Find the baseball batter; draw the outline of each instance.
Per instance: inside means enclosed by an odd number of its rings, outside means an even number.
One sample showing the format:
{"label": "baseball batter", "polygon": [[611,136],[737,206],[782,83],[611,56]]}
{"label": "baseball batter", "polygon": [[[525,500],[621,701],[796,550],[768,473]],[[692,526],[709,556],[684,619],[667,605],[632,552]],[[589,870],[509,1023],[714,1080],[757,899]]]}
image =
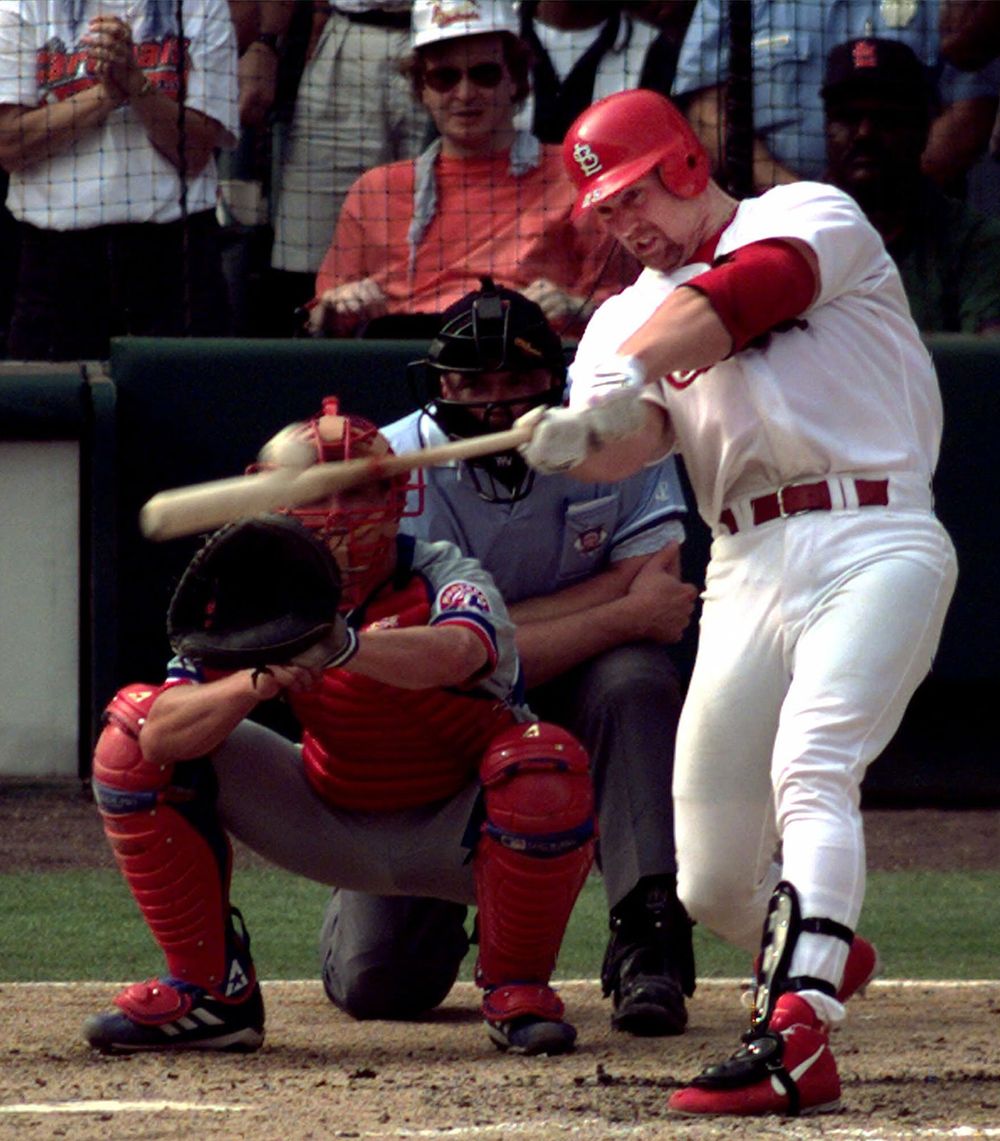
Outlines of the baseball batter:
{"label": "baseball batter", "polygon": [[803,181],[738,203],[709,178],[706,156],[686,122],[667,99],[638,89],[610,97],[584,112],[567,135],[563,158],[579,190],[577,208],[595,210],[605,226],[648,267],[632,287],[603,305],[590,323],[573,366],[570,408],[530,413],[538,422],[524,456],[539,471],[567,470],[585,479],[620,478],[673,449],[683,454],[700,512],[713,531],[697,658],[679,729],[674,784],[680,897],[694,919],[760,958],[751,1027],[737,1053],[671,1096],[670,1108],[688,1114],[812,1113],[837,1106],[841,1088],[827,1034],[844,1015],[843,1003],[875,970],[873,949],[854,934],[864,896],[865,858],[858,792],[866,767],[888,743],[932,660],[956,577],[953,545],[933,513],[931,489],[941,430],[941,405],[933,366],[909,313],[898,274],[878,235],[849,197],[831,187]]}
{"label": "baseball batter", "polygon": [[[323,659],[277,656],[287,637],[279,620],[246,628],[268,632],[275,657],[261,657],[267,667],[211,671],[200,661],[176,657],[162,686],[128,686],[114,698],[93,759],[94,793],[117,861],[168,964],[166,977],[130,986],[116,998],[116,1009],[89,1019],[85,1037],[102,1052],[175,1049],[255,1050],[263,1040],[264,1012],[245,931],[229,901],[230,833],[281,867],[323,883],[387,895],[428,895],[478,907],[480,943],[477,973],[489,1037],[500,1049],[529,1054],[559,1054],[573,1047],[576,1030],[563,1019],[563,1003],[548,984],[569,915],[593,859],[593,801],[587,753],[569,732],[535,719],[519,701],[513,627],[492,578],[449,543],[424,543],[397,535],[409,481],[404,475],[291,511],[335,556],[345,585],[331,654]],[[333,400],[302,431],[323,461],[390,453],[386,440],[366,420],[340,415]],[[213,594],[197,607],[201,645],[252,590],[252,576],[266,572],[252,564],[237,567],[232,583],[206,573]],[[302,747],[247,719],[259,703],[285,695],[304,730]],[[224,635],[237,647],[250,638],[239,628]]]}

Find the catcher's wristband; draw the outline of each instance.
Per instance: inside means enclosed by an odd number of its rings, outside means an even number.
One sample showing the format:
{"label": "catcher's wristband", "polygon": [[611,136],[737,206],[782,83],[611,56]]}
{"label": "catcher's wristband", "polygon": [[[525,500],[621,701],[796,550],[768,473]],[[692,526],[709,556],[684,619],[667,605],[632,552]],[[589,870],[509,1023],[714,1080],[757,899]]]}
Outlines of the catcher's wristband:
{"label": "catcher's wristband", "polygon": [[359,638],[357,632],[351,627],[345,624],[344,629],[344,643],[336,653],[324,663],[323,669],[344,667],[359,651]]}

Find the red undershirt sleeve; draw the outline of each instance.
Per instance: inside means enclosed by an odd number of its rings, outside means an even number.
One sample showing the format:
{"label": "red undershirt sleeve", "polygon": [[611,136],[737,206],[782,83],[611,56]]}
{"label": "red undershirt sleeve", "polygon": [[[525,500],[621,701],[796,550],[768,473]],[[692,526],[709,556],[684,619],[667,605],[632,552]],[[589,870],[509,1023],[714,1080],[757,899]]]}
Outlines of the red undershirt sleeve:
{"label": "red undershirt sleeve", "polygon": [[805,256],[789,242],[781,239],[768,239],[749,244],[721,257],[710,269],[686,282],[685,286],[699,291],[707,298],[733,340],[733,352],[741,350],[758,337],[800,316],[812,302],[818,284],[812,268]]}

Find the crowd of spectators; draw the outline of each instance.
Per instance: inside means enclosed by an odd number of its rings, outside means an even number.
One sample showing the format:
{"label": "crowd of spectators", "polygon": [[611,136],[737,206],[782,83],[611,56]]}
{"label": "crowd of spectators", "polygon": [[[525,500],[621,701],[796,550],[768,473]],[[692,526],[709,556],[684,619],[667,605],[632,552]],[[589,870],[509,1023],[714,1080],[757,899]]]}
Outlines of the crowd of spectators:
{"label": "crowd of spectators", "polygon": [[[608,3],[567,0],[208,0],[200,4],[0,0],[0,235],[0,344],[9,358],[104,357],[112,336],[131,333],[291,336],[430,336],[440,314],[485,274],[537,301],[564,337],[578,336],[595,304],[633,279],[637,266],[611,242],[593,243],[586,221],[574,220],[557,150],[569,124],[587,105],[615,91],[641,85],[673,96],[691,120],[722,177],[726,163],[729,6],[724,0]],[[901,267],[924,331],[991,332],[996,318],[982,296],[996,264],[997,185],[1000,24],[996,4],[949,0],[881,4],[870,0],[752,0],[753,189],[802,178],[830,180],[858,196]],[[860,180],[838,166],[844,136],[822,91],[831,53],[859,40],[890,41],[910,48],[926,76],[929,109],[919,167],[881,162]],[[979,299],[971,306],[930,293],[957,276]],[[190,46],[183,65],[169,53],[179,18]]]}
{"label": "crowd of spectators", "polygon": [[230,329],[216,213],[217,150],[234,144],[237,129],[236,36],[226,0],[207,0],[178,16],[176,6],[163,0],[11,3],[0,3],[0,164],[10,175],[6,204],[18,224],[19,259],[7,336],[7,353],[14,358],[64,360],[106,358],[111,337],[118,334],[177,335],[187,333],[226,335]]}

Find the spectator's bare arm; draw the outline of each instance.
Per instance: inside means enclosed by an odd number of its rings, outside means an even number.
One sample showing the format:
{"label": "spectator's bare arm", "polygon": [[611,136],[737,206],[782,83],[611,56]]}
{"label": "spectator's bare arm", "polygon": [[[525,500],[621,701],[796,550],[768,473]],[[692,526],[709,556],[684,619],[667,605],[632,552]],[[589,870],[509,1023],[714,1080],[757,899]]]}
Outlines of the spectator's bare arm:
{"label": "spectator's bare arm", "polygon": [[[698,91],[685,101],[685,114],[709,155],[713,171],[720,171],[723,162],[726,130],[725,103],[725,91],[723,87],[717,86]],[[798,181],[799,177],[795,172],[781,164],[770,152],[759,137],[755,136],[753,142],[753,169],[755,190],[760,192],[776,185]]]}
{"label": "spectator's bare arm", "polygon": [[[91,21],[88,34],[82,41],[88,47],[94,74],[119,103],[128,102],[139,119],[155,149],[175,167],[181,167],[181,133],[175,100],[151,84],[136,61],[131,26],[117,17],[98,16]],[[218,122],[191,108],[186,108],[183,129],[183,163],[188,174],[197,174],[206,166],[214,150],[223,143],[224,129]]]}
{"label": "spectator's bare arm", "polygon": [[101,125],[121,103],[102,86],[95,85],[58,103],[33,107],[14,105],[0,106],[0,167],[11,173],[29,168],[69,149],[82,137]]}
{"label": "spectator's bare arm", "polygon": [[961,179],[988,148],[997,114],[997,98],[980,96],[975,98],[958,100],[945,107],[932,123],[928,142],[923,154],[922,165],[924,172],[940,186],[946,187]]}
{"label": "spectator's bare arm", "polygon": [[993,0],[940,0],[939,24],[942,54],[951,64],[965,71],[977,71],[984,67],[1000,54],[1000,4]]}
{"label": "spectator's bare arm", "polygon": [[279,59],[277,41],[287,33],[296,0],[229,0],[237,35],[240,58],[238,71],[241,125],[258,126],[264,123],[275,99]]}

